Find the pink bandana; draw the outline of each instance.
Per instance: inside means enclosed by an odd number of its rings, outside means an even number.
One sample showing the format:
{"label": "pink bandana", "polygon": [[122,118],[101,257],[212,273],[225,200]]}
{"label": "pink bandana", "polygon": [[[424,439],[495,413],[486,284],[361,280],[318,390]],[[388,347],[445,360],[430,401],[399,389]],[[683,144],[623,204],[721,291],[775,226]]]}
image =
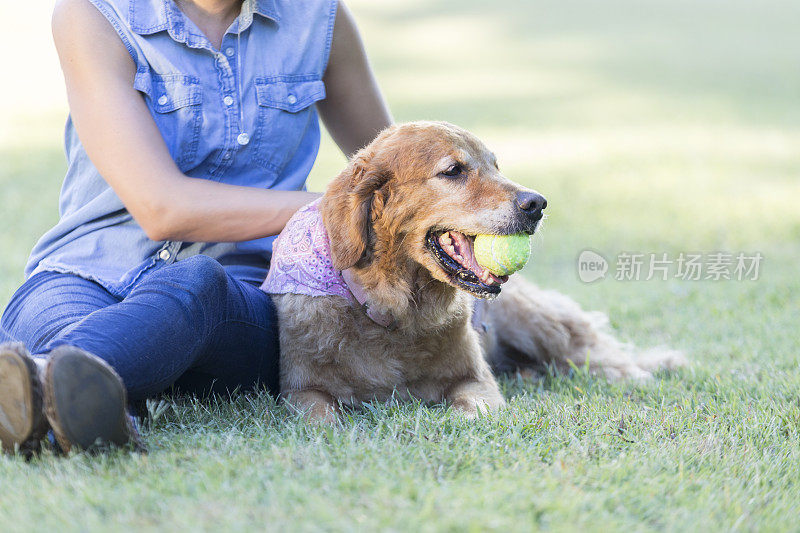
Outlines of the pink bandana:
{"label": "pink bandana", "polygon": [[337,295],[354,302],[354,298],[340,271],[334,269],[332,263],[329,238],[323,224],[321,214],[318,208],[320,198],[302,208],[293,215],[279,236],[274,242],[270,269],[261,288],[265,292],[275,294],[293,293],[314,296],[324,296]]}

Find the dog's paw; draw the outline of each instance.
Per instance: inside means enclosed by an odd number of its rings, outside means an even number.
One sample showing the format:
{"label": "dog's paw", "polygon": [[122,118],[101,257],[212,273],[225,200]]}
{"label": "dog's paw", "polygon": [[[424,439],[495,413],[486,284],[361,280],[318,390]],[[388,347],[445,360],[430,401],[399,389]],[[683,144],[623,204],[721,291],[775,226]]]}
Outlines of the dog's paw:
{"label": "dog's paw", "polygon": [[338,420],[338,416],[339,412],[338,405],[332,396],[324,392],[313,390],[301,390],[287,393],[283,397],[284,403],[291,411],[302,417],[310,424],[323,426],[336,424]]}
{"label": "dog's paw", "polygon": [[468,380],[457,384],[448,391],[445,398],[447,402],[454,410],[469,418],[476,418],[480,413],[484,414],[495,411],[504,406],[506,402],[499,390],[495,381],[493,379],[490,381],[478,381]]}
{"label": "dog's paw", "polygon": [[501,398],[497,399],[471,398],[462,398],[450,404],[454,411],[460,415],[468,419],[474,419],[481,415],[485,415],[496,411],[501,407],[505,405],[505,400]]}

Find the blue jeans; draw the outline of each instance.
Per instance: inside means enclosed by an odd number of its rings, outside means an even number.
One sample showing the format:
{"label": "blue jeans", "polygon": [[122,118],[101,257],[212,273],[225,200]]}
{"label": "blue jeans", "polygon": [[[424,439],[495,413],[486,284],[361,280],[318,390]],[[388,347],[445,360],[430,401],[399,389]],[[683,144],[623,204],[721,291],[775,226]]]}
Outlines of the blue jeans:
{"label": "blue jeans", "polygon": [[177,389],[194,394],[218,393],[265,386],[274,393],[278,392],[279,353],[276,309],[269,296],[255,286],[232,278],[218,262],[206,256],[198,255],[162,268],[142,278],[126,298],[121,299],[111,294],[98,284],[72,274],[41,272],[31,277],[16,291],[0,320],[0,343],[11,340],[22,341],[33,354],[45,354],[60,344],[75,346],[102,358],[113,367],[123,380],[131,401],[143,400],[175,385]]}

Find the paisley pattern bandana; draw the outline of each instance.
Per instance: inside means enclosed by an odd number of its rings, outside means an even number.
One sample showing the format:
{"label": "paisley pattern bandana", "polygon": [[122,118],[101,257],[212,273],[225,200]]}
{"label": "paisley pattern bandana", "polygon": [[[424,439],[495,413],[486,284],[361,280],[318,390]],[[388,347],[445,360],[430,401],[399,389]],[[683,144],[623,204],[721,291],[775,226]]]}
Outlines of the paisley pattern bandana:
{"label": "paisley pattern bandana", "polygon": [[356,302],[340,271],[334,269],[331,258],[330,242],[318,207],[320,198],[298,210],[291,218],[279,236],[274,242],[270,269],[261,288],[265,292],[273,294],[284,294],[289,293],[313,296],[324,296],[337,295],[353,302]]}

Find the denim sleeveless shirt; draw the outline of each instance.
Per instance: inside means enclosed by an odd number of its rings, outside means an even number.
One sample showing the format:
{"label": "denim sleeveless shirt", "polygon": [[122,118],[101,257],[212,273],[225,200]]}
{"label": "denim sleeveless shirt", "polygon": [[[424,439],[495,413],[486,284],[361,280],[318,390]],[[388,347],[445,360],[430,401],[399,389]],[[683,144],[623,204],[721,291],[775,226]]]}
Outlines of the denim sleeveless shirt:
{"label": "denim sleeveless shirt", "polygon": [[[172,0],[90,0],[112,25],[136,64],[134,88],[141,93],[179,169],[189,177],[252,187],[286,190],[301,190],[318,152],[320,133],[315,103],[326,96],[322,77],[328,62],[337,0],[244,0],[241,13],[224,37],[220,50],[216,50]],[[124,298],[142,275],[186,257],[202,253],[218,260],[234,278],[259,284],[267,274],[273,237],[238,243],[155,242],[149,239],[90,161],[71,122],[67,121],[65,136],[68,169],[59,200],[60,222],[37,242],[26,267],[26,276],[45,270],[72,273],[97,282],[116,295]],[[242,131],[249,135],[249,142],[240,143]],[[240,126],[240,105],[243,122]]]}

